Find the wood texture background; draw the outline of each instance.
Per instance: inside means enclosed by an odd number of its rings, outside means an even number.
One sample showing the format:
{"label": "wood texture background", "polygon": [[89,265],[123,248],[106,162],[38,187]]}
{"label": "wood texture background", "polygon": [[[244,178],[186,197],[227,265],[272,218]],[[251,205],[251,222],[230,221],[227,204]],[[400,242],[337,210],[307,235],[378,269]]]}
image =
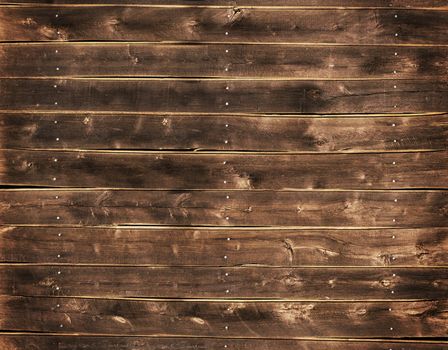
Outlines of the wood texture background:
{"label": "wood texture background", "polygon": [[5,350],[199,350],[324,350],[440,350],[448,348],[448,3],[444,0],[88,0],[0,0],[0,349]]}

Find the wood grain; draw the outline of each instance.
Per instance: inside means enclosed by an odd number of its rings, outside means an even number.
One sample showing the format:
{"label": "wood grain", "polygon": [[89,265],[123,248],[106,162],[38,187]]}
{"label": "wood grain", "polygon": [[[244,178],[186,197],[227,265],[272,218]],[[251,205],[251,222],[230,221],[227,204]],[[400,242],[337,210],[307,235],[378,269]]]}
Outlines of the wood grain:
{"label": "wood grain", "polygon": [[422,10],[401,10],[396,18],[396,10],[384,9],[331,9],[283,10],[239,8],[211,8],[191,7],[163,8],[116,6],[91,6],[85,7],[67,6],[63,7],[51,6],[25,7],[21,6],[0,8],[0,41],[46,41],[51,40],[76,41],[91,40],[134,41],[249,42],[326,43],[351,44],[447,44],[448,13],[444,11]]}
{"label": "wood grain", "polygon": [[421,350],[447,348],[448,282],[448,77],[448,3],[443,0],[208,0],[69,0],[0,0],[0,313],[0,350],[178,350],[252,349]]}
{"label": "wood grain", "polygon": [[448,329],[446,322],[447,302],[443,300],[418,302],[252,302],[147,301],[63,298],[24,297],[1,296],[0,301],[0,325],[3,330],[10,331],[56,332],[89,334],[179,336],[190,334],[198,336],[240,337],[255,338],[290,338],[324,336],[339,337],[444,337]]}
{"label": "wood grain", "polygon": [[256,191],[151,191],[136,190],[132,191],[114,190],[37,190],[0,190],[0,200],[1,224],[44,224],[89,225],[144,224],[153,225],[202,225],[247,226],[350,227],[441,227],[446,226],[448,214],[448,197],[446,191],[303,191],[290,192]]}
{"label": "wood grain", "polygon": [[250,77],[312,79],[444,79],[448,68],[448,49],[444,47],[419,47],[355,46],[308,46],[286,45],[240,45],[208,44],[198,45],[178,44],[100,43],[78,43],[74,44],[44,43],[33,45],[20,43],[0,44],[0,77],[118,77],[233,77]]}
{"label": "wood grain", "polygon": [[409,80],[397,82],[391,81],[301,81],[279,80],[209,80],[111,79],[0,79],[0,110],[11,111],[65,111],[78,112],[82,111],[103,112],[163,112],[230,113],[234,112],[247,113],[340,113],[435,112],[448,111],[448,81],[419,81]]}
{"label": "wood grain", "polygon": [[81,264],[155,265],[172,266],[237,266],[241,265],[290,266],[448,266],[448,228],[360,230],[330,230],[318,229],[312,230],[258,229],[207,229],[198,227],[192,228],[139,228],[45,227],[6,227],[0,227],[0,262],[20,263]]}
{"label": "wood grain", "polygon": [[247,189],[276,190],[307,189],[395,189],[429,188],[440,189],[448,188],[448,152],[444,151],[436,152],[372,154],[335,154],[301,155],[237,154],[152,153],[89,152],[2,150],[0,158],[0,184],[5,185],[76,187],[163,189]]}
{"label": "wood grain", "polygon": [[[433,150],[448,149],[448,114],[406,117],[393,116],[383,117],[373,117],[307,116],[303,118],[287,116],[272,116],[198,115],[157,115],[83,114],[66,114],[0,113],[1,148],[99,149],[146,150],[163,150],[280,151],[303,152],[352,152]],[[231,141],[225,144],[223,137]]]}
{"label": "wood grain", "polygon": [[[61,296],[115,298],[221,298],[244,299],[264,299],[279,298],[291,300],[368,300],[377,299],[422,300],[443,299],[448,293],[448,269],[442,268],[404,268],[385,269],[381,268],[291,268],[245,267],[114,267],[70,266],[0,266],[0,293],[4,295],[27,296]],[[221,256],[224,264],[225,259]]]}
{"label": "wood grain", "polygon": [[38,350],[44,350],[60,348],[66,350],[109,350],[115,348],[122,350],[163,350],[167,349],[176,350],[194,349],[221,350],[226,346],[231,349],[240,350],[250,350],[254,349],[265,350],[275,349],[280,350],[372,350],[396,348],[403,350],[441,350],[446,348],[446,343],[423,342],[413,341],[402,342],[392,341],[375,341],[313,340],[282,340],[258,339],[180,338],[128,337],[124,336],[114,337],[78,336],[20,335],[2,334],[0,338],[0,346],[5,350],[31,349]]}

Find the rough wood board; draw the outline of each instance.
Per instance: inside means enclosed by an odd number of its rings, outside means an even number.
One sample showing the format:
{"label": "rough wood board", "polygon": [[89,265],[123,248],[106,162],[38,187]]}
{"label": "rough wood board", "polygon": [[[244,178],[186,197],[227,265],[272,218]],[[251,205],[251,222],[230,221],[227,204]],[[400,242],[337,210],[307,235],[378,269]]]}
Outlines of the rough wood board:
{"label": "rough wood board", "polygon": [[303,81],[277,80],[224,80],[132,79],[7,79],[0,79],[0,110],[25,111],[65,111],[80,112],[84,111],[105,112],[109,111],[124,112],[160,112],[233,113],[346,113],[443,112],[448,110],[448,81],[418,81],[413,80],[393,81]]}
{"label": "rough wood board", "polygon": [[0,185],[40,186],[120,188],[162,189],[241,189],[280,190],[303,189],[400,189],[425,188],[448,189],[448,151],[411,153],[345,154],[291,155],[250,154],[244,153],[239,154],[149,153],[137,153],[66,151],[46,151],[0,150]]}
{"label": "rough wood board", "polygon": [[37,190],[0,190],[1,224],[17,224],[110,225],[125,224],[172,225],[272,226],[329,227],[441,227],[446,226],[448,211],[448,196],[446,191],[299,191],[291,192],[255,191],[150,191],[136,190],[132,191],[116,190]]}
{"label": "rough wood board", "polygon": [[[150,150],[163,150],[278,151],[305,152],[351,152],[423,150],[448,149],[448,114],[401,117],[397,116],[377,117],[306,116],[302,118],[295,116],[240,116],[223,114],[219,115],[182,115],[158,114],[154,115],[86,114],[48,114],[16,113],[10,114],[0,113],[1,148],[97,149]],[[231,142],[225,143],[225,138]]]}
{"label": "rough wood board", "polygon": [[279,340],[257,339],[240,339],[178,338],[128,337],[123,336],[115,337],[73,336],[25,335],[8,335],[2,334],[0,338],[0,345],[3,350],[31,349],[36,350],[62,349],[67,350],[109,350],[115,348],[122,350],[163,350],[167,349],[176,350],[194,349],[207,350],[221,350],[225,347],[236,350],[269,350],[273,349],[280,350],[362,350],[394,349],[407,350],[439,350],[446,349],[447,343],[427,343],[415,341],[400,342],[388,341],[352,341],[330,340]]}
{"label": "rough wood board", "polygon": [[69,44],[51,43],[33,44],[25,43],[0,45],[0,77],[57,77],[116,76],[155,77],[232,77],[318,79],[389,79],[393,80],[408,79],[445,79],[448,66],[448,48],[441,47],[333,46],[264,45],[245,45],[205,44],[201,45],[175,44],[109,43],[98,42]]}
{"label": "rough wood board", "polygon": [[0,28],[0,41],[37,41],[60,40],[80,41],[84,40],[143,41],[177,41],[250,42],[327,43],[350,44],[447,44],[448,12],[429,10],[400,10],[398,15],[396,10],[386,9],[317,9],[296,10],[232,8],[212,8],[192,7],[162,8],[119,6],[90,6],[86,7],[66,6],[40,6],[32,7],[0,7],[0,23],[5,23]]}
{"label": "rough wood board", "polygon": [[[359,230],[322,230],[288,230],[271,228],[262,230],[250,229],[241,230],[225,228],[221,229],[187,228],[100,228],[84,227],[80,228],[68,227],[5,227],[0,228],[0,261],[14,263],[93,264],[150,265],[180,266],[184,265],[209,266],[265,265],[280,266],[448,266],[448,232],[446,228]],[[223,260],[224,254],[229,258]]]}
{"label": "rough wood board", "polygon": [[184,335],[230,337],[265,338],[332,337],[445,337],[448,330],[446,320],[447,304],[445,300],[417,302],[239,302],[230,300],[225,302],[185,301],[153,301],[58,298],[0,296],[0,326],[6,331],[61,332],[74,332],[84,334],[180,336]]}
{"label": "rough wood board", "polygon": [[[0,266],[0,293],[4,295],[27,296],[59,296],[115,298],[204,298],[318,300],[429,300],[442,299],[448,295],[448,268],[396,268],[392,269],[376,268],[286,268],[250,267],[128,267],[58,266]],[[222,254],[222,264],[226,263]],[[232,258],[231,251],[228,258]]]}

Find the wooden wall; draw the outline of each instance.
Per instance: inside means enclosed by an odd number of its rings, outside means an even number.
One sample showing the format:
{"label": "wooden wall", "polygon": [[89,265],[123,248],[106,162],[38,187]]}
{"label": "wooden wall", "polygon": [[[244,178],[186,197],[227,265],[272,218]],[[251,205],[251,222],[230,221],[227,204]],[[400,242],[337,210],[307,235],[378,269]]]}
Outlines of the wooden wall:
{"label": "wooden wall", "polygon": [[0,350],[325,350],[447,350],[448,346],[448,2],[442,0],[53,0],[0,0]]}

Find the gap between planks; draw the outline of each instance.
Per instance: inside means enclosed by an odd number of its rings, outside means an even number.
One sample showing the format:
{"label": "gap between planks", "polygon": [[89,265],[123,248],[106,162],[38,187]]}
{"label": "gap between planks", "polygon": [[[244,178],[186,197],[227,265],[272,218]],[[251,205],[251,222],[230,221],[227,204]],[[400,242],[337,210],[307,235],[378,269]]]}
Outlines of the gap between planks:
{"label": "gap between planks", "polygon": [[200,8],[223,9],[261,9],[284,10],[294,10],[298,11],[313,10],[338,9],[345,10],[365,10],[372,9],[402,11],[415,10],[438,11],[448,11],[448,7],[432,7],[418,6],[414,7],[410,6],[405,7],[401,6],[340,6],[322,5],[318,6],[306,5],[301,6],[297,5],[237,5],[209,5],[187,4],[149,4],[127,3],[120,4],[118,3],[66,3],[41,3],[5,1],[6,2],[0,2],[0,7],[76,7],[138,7],[161,8]]}
{"label": "gap between planks", "polygon": [[143,81],[147,80],[154,81],[248,81],[305,81],[330,81],[334,82],[339,81],[407,81],[425,82],[428,81],[441,80],[436,78],[426,77],[420,78],[416,77],[412,78],[397,78],[393,77],[389,78],[382,77],[374,78],[321,78],[316,77],[306,78],[291,78],[285,77],[279,78],[272,76],[268,76],[260,77],[247,75],[241,77],[229,76],[204,76],[190,77],[170,75],[147,75],[149,76],[136,75],[56,75],[51,76],[2,76],[0,79],[11,80],[21,79],[26,80],[99,80],[116,81]]}
{"label": "gap between planks", "polygon": [[0,109],[0,116],[2,113],[17,114],[54,114],[52,115],[67,114],[72,115],[76,113],[84,115],[87,114],[110,115],[130,115],[153,116],[189,116],[193,118],[204,116],[220,116],[224,117],[229,116],[239,116],[259,118],[259,117],[274,118],[289,118],[293,119],[308,118],[330,118],[334,119],[341,118],[364,118],[387,117],[402,117],[441,116],[447,114],[448,111],[426,112],[408,113],[410,112],[396,113],[355,113],[351,114],[343,113],[336,114],[314,113],[300,114],[302,113],[261,113],[217,112],[210,112],[206,113],[202,112],[172,112],[168,111],[158,112],[154,112],[148,111],[144,112],[134,111],[93,111],[85,110],[79,111],[31,110],[24,110],[16,109],[10,110]]}
{"label": "gap between planks", "polygon": [[283,298],[189,298],[141,297],[127,297],[87,296],[53,295],[39,296],[21,295],[15,294],[17,295],[2,295],[2,297],[37,299],[69,299],[92,300],[115,301],[137,301],[154,302],[207,303],[215,303],[219,304],[226,303],[252,304],[261,303],[268,303],[272,304],[289,302],[294,303],[336,304],[348,304],[353,303],[357,304],[372,303],[404,303],[419,302],[444,301],[447,299],[435,299],[431,298],[425,299],[424,298],[418,299],[331,299],[327,300],[323,299],[305,299]]}
{"label": "gap between planks", "polygon": [[25,41],[6,41],[1,44],[5,46],[44,46],[48,45],[61,46],[111,46],[134,45],[145,45],[164,46],[168,43],[174,46],[207,46],[212,45],[228,47],[229,46],[238,46],[242,44],[253,46],[289,46],[324,47],[373,47],[393,47],[397,46],[418,47],[422,46],[446,47],[448,44],[409,44],[405,43],[401,44],[376,43],[370,44],[366,43],[360,44],[340,43],[310,42],[276,42],[264,41],[242,42],[233,41],[229,42],[202,40],[204,41],[185,41],[181,40],[175,41],[161,41],[139,40],[125,41],[127,40],[109,40],[105,41],[91,39],[87,40],[74,40],[70,41],[58,40],[34,41],[33,40]]}
{"label": "gap between planks", "polygon": [[237,41],[228,42],[216,41],[185,41],[179,40],[141,41],[137,40],[133,41],[125,40],[110,40],[106,41],[90,40],[40,40],[38,41],[0,40],[0,44],[5,45],[27,45],[50,44],[72,45],[75,44],[98,44],[102,45],[107,44],[155,44],[204,45],[274,45],[282,45],[320,47],[330,47],[334,46],[343,47],[436,47],[448,47],[448,44],[444,44],[400,43],[395,43],[389,44],[385,43],[379,44],[375,43],[369,44],[330,43],[308,42],[275,42],[265,41],[261,42]]}
{"label": "gap between planks", "polygon": [[75,152],[101,154],[143,154],[155,155],[159,154],[176,155],[194,155],[196,156],[209,155],[265,155],[269,156],[276,155],[321,155],[325,154],[329,155],[344,154],[376,154],[380,155],[384,153],[419,153],[444,152],[448,150],[444,148],[430,149],[412,149],[390,150],[362,150],[324,151],[270,151],[236,150],[222,151],[205,149],[189,150],[182,151],[176,150],[142,149],[119,149],[107,148],[91,149],[69,148],[26,148],[28,147],[18,148],[13,147],[11,148],[0,148],[0,153],[4,151],[17,151],[40,152],[77,153]]}
{"label": "gap between planks", "polygon": [[[251,230],[255,229],[260,230],[328,230],[367,230],[394,229],[398,230],[411,229],[423,229],[423,226],[408,226],[404,227],[390,226],[370,226],[366,227],[360,226],[277,226],[273,225],[269,226],[240,226],[236,225],[228,226],[204,225],[194,225],[190,226],[180,225],[177,226],[169,225],[164,226],[159,224],[152,225],[145,223],[137,223],[133,222],[128,224],[124,223],[116,225],[116,224],[107,225],[101,224],[96,226],[88,225],[62,224],[57,225],[45,224],[1,224],[0,227],[42,227],[65,228],[89,228],[128,229],[184,229],[189,228],[202,229],[206,230],[211,229],[220,229],[229,231],[234,230]],[[436,228],[446,228],[447,226],[440,227],[431,227],[431,229]],[[55,191],[55,189],[51,188],[49,190]],[[85,189],[77,189],[81,191]]]}
{"label": "gap between planks", "polygon": [[268,77],[252,77],[248,76],[240,77],[227,77],[223,76],[205,77],[189,77],[137,76],[64,76],[41,76],[7,77],[0,77],[0,80],[70,80],[75,81],[79,80],[83,81],[87,80],[88,81],[194,81],[198,82],[205,81],[269,81],[328,81],[334,82],[357,81],[393,81],[397,80],[404,81],[415,81],[419,82],[424,81],[445,81],[438,79],[427,79],[405,78],[401,79],[391,78],[324,78],[308,78]]}
{"label": "gap between planks", "polygon": [[[16,224],[12,225],[8,224],[0,224],[0,234],[2,228],[38,227],[45,228],[56,228],[61,227],[68,228],[103,229],[107,230],[112,228],[121,229],[148,230],[146,229],[166,231],[167,229],[178,230],[202,230],[206,231],[213,230],[221,230],[226,231],[239,230],[243,231],[264,230],[268,231],[277,230],[289,230],[293,229],[300,230],[310,230],[319,231],[323,229],[338,230],[351,230],[355,231],[360,230],[366,231],[371,230],[375,231],[379,228],[367,227],[350,227],[346,228],[338,226],[334,227],[326,226],[328,227],[318,227],[314,226],[310,227],[288,226],[214,226],[199,226],[191,225],[187,226],[183,225],[174,226],[164,225],[103,225],[98,225],[94,226],[88,225],[73,225],[67,224],[67,225],[35,224],[28,225],[24,224]],[[380,229],[390,229],[406,231],[414,229],[422,229],[422,227],[411,227],[407,228],[395,227],[380,227]],[[439,227],[430,227],[434,230],[447,228],[445,226],[441,226]]]}
{"label": "gap between planks", "polygon": [[[11,266],[14,267],[18,266],[31,267],[54,267],[58,266],[69,267],[107,267],[142,268],[166,269],[167,268],[196,268],[200,269],[203,268],[244,269],[248,268],[285,269],[322,269],[320,270],[329,269],[335,270],[338,269],[342,270],[347,269],[373,269],[393,270],[400,269],[432,269],[447,269],[448,266],[440,265],[431,266],[433,265],[398,265],[381,266],[359,265],[340,265],[336,266],[328,265],[277,265],[255,264],[220,265],[190,265],[192,264],[176,265],[150,264],[127,264],[81,263],[40,263],[8,262],[0,262],[0,267],[4,266],[7,267]],[[398,299],[389,299],[392,300],[400,300]],[[384,299],[376,299],[380,301]]]}
{"label": "gap between planks", "polygon": [[250,150],[246,151],[242,150],[222,151],[214,151],[210,149],[200,148],[190,149],[183,151],[167,149],[163,150],[151,148],[141,148],[129,149],[123,148],[121,149],[105,148],[79,149],[66,147],[67,148],[8,148],[0,149],[0,151],[29,151],[64,152],[68,153],[72,152],[93,153],[113,153],[136,154],[156,154],[179,155],[209,155],[213,154],[218,155],[230,155],[234,154],[239,155],[305,155],[344,154],[372,154],[395,153],[417,153],[440,152],[448,150],[444,148],[420,149],[385,150],[380,151],[376,150],[360,150],[352,151],[350,150],[336,151],[256,151]]}
{"label": "gap between planks", "polygon": [[415,339],[385,338],[354,338],[332,337],[306,337],[284,338],[273,338],[265,337],[259,338],[233,337],[208,336],[176,335],[164,336],[166,335],[137,335],[131,334],[127,335],[121,334],[93,333],[71,332],[57,332],[59,333],[32,331],[28,332],[20,331],[0,331],[0,336],[52,336],[71,337],[75,336],[91,338],[97,337],[112,338],[122,337],[131,338],[145,338],[180,339],[220,339],[227,340],[231,339],[242,340],[252,340],[256,339],[261,341],[266,340],[280,341],[285,340],[308,340],[320,342],[330,341],[341,342],[351,342],[355,343],[364,342],[368,342],[412,344],[448,344],[448,341],[443,341],[424,339],[421,337],[416,337]]}
{"label": "gap between planks", "polygon": [[168,9],[187,8],[225,9],[242,9],[283,11],[284,10],[302,11],[317,10],[374,10],[397,11],[419,10],[420,11],[436,11],[441,12],[448,11],[448,7],[433,7],[417,6],[413,7],[387,6],[333,6],[329,5],[323,6],[314,6],[306,5],[302,6],[286,5],[237,5],[218,5],[170,4],[139,4],[127,3],[123,4],[107,3],[82,3],[84,4],[68,3],[23,3],[19,2],[8,2],[0,3],[0,7],[16,8],[31,7],[43,8],[47,7],[51,8],[58,7],[78,7],[82,8],[97,7],[125,7],[148,8],[164,8]]}
{"label": "gap between planks", "polygon": [[[253,193],[256,192],[281,192],[279,193],[296,192],[363,192],[402,193],[435,193],[446,192],[448,195],[448,188],[422,188],[374,189],[341,189],[337,188],[325,189],[294,189],[286,188],[277,190],[267,189],[217,189],[213,188],[199,189],[190,189],[186,188],[178,189],[167,188],[167,189],[162,188],[152,189],[131,187],[133,188],[119,187],[77,187],[39,186],[41,185],[31,186],[28,184],[9,184],[7,185],[0,185],[0,193],[5,192],[18,192],[41,191],[61,192],[64,191],[74,192],[101,191],[130,191],[153,192],[169,192],[178,193],[179,191],[198,192],[243,192]],[[300,228],[306,228],[306,226],[300,226]],[[319,226],[319,228],[325,228],[325,226]],[[251,228],[256,226],[247,226]],[[135,224],[132,225],[140,225],[139,223]]]}

